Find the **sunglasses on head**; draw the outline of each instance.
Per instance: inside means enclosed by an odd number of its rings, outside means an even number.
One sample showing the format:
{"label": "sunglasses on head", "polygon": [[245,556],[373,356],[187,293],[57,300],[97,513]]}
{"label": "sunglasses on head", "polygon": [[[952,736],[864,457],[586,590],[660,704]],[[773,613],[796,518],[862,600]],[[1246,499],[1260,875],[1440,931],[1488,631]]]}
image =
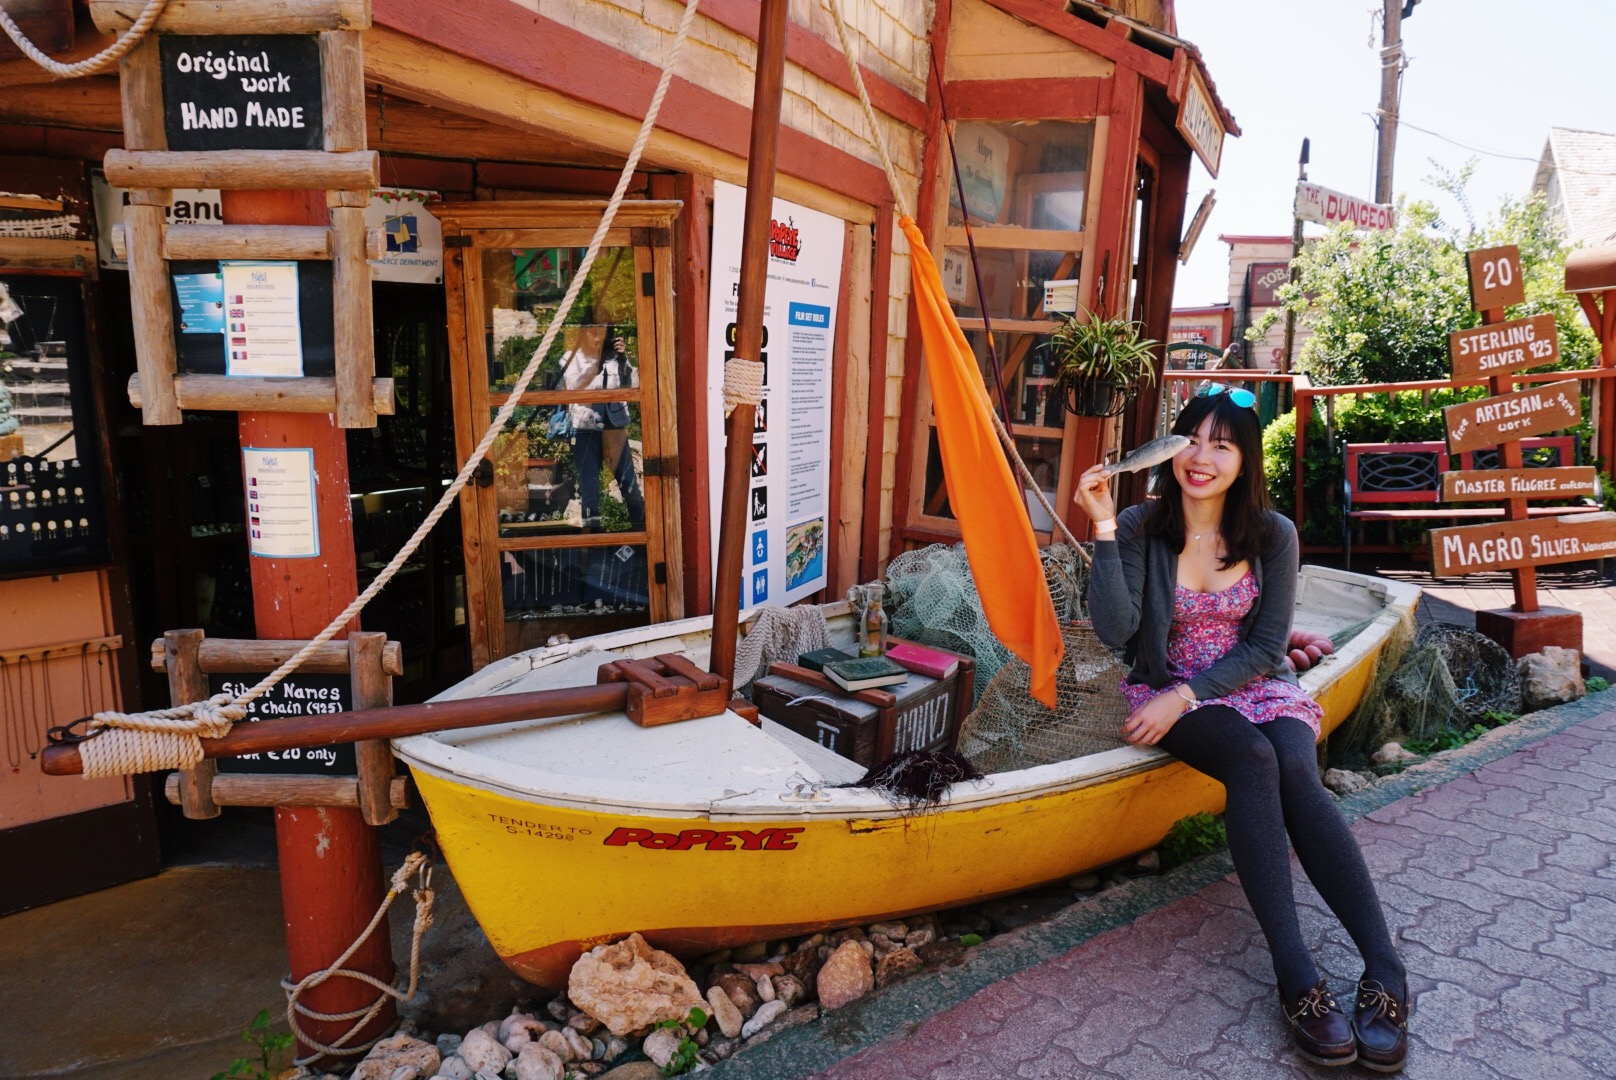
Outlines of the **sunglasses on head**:
{"label": "sunglasses on head", "polygon": [[1238,407],[1253,408],[1256,402],[1256,397],[1252,392],[1244,389],[1216,383],[1208,383],[1199,388],[1196,392],[1196,397],[1209,397],[1226,393]]}

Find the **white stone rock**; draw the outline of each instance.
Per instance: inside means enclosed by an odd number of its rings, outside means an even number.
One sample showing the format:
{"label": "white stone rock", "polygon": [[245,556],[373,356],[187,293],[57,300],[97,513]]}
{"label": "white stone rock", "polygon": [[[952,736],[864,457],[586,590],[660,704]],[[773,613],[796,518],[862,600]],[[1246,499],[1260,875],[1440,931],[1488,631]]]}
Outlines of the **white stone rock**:
{"label": "white stone rock", "polygon": [[561,1031],[546,1031],[536,1040],[538,1044],[553,1052],[564,1064],[575,1059],[572,1048]]}
{"label": "white stone rock", "polygon": [[514,1009],[511,1014],[503,1019],[496,1034],[496,1038],[503,1043],[509,1036],[514,1028],[522,1022],[536,1019],[531,1015]]}
{"label": "white stone rock", "polygon": [[593,1056],[593,1049],[592,1042],[573,1027],[569,1026],[563,1029],[560,1033],[571,1053],[571,1060],[581,1062],[590,1060]]}
{"label": "white stone rock", "polygon": [[682,1037],[676,1029],[658,1028],[645,1038],[642,1048],[643,1053],[660,1068],[665,1068],[678,1050]]}
{"label": "white stone rock", "polygon": [[436,1045],[442,1056],[446,1058],[451,1055],[456,1053],[462,1041],[462,1036],[450,1033],[445,1033],[438,1036],[436,1040]]}
{"label": "white stone rock", "polygon": [[745,1021],[735,1005],[721,987],[715,984],[707,991],[707,1000],[720,1030],[726,1038],[733,1039],[738,1037]]}
{"label": "white stone rock", "polygon": [[778,1017],[788,1010],[785,1002],[778,1000],[772,1000],[762,1004],[751,1019],[746,1022],[741,1032],[742,1038],[750,1038],[766,1027]]}
{"label": "white stone rock", "polygon": [[681,964],[670,954],[651,948],[637,932],[621,942],[596,947],[578,959],[569,975],[568,998],[608,1027],[614,1035],[623,1036],[646,1029],[665,1019],[684,1020],[692,1008],[704,1004],[704,998]]}
{"label": "white stone rock", "polygon": [[872,968],[869,959],[857,941],[846,941],[829,956],[817,975],[816,984],[817,994],[822,1005],[828,1010],[838,1008],[862,997],[872,989],[874,981]]}
{"label": "white stone rock", "polygon": [[1391,741],[1384,744],[1371,755],[1371,762],[1377,765],[1386,765],[1398,762],[1411,762],[1419,760],[1419,756],[1409,751],[1396,741]]}
{"label": "white stone rock", "polygon": [[928,927],[924,927],[910,931],[901,942],[903,946],[910,949],[917,949],[935,940],[935,931]]}
{"label": "white stone rock", "polygon": [[421,1070],[417,1066],[405,1064],[398,1067],[387,1080],[420,1080],[421,1074]]}
{"label": "white stone rock", "polygon": [[538,1043],[529,1043],[515,1059],[516,1080],[563,1080],[566,1071],[564,1062],[552,1052]]}
{"label": "white stone rock", "polygon": [[413,1069],[417,1077],[430,1076],[438,1070],[442,1057],[436,1046],[401,1033],[377,1043],[355,1069],[353,1074],[354,1080],[390,1080],[403,1068]]}
{"label": "white stone rock", "polygon": [[764,975],[756,978],[755,981],[761,1001],[767,1003],[775,1000],[775,991],[770,976]]}
{"label": "white stone rock", "polygon": [[1533,712],[1583,697],[1587,693],[1580,669],[1581,654],[1576,650],[1555,646],[1547,646],[1540,652],[1521,657],[1516,663],[1521,683],[1523,707],[1526,712]]}
{"label": "white stone rock", "polygon": [[1369,780],[1363,775],[1354,771],[1332,768],[1325,771],[1322,782],[1327,789],[1339,795],[1347,795],[1363,789],[1369,786]]}
{"label": "white stone rock", "polygon": [[[494,1038],[494,1033],[485,1030],[486,1026],[469,1032],[459,1050],[459,1056],[473,1072],[491,1071],[497,1075],[514,1056]],[[495,1033],[499,1026],[494,1023]]]}
{"label": "white stone rock", "polygon": [[474,1072],[458,1054],[445,1057],[439,1066],[437,1075],[445,1080],[472,1080]]}

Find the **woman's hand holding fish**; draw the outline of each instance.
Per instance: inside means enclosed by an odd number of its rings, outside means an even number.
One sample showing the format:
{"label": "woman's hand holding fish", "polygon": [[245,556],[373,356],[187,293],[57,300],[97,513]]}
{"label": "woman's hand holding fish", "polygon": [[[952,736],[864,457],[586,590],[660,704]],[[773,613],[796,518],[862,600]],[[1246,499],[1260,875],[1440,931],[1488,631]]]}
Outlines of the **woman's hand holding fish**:
{"label": "woman's hand holding fish", "polygon": [[1081,475],[1077,484],[1074,500],[1091,520],[1102,521],[1115,518],[1115,503],[1110,491],[1110,473],[1105,465],[1098,464],[1091,467]]}

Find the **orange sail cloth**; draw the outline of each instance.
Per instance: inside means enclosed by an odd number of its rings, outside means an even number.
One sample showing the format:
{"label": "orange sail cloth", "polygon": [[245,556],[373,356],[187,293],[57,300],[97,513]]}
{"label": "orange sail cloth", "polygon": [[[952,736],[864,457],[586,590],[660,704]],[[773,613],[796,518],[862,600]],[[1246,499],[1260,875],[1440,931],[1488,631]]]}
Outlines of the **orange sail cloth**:
{"label": "orange sail cloth", "polygon": [[954,315],[935,264],[914,221],[906,215],[899,223],[911,247],[911,271],[915,303],[936,419],[936,430],[951,507],[959,525],[985,616],[998,639],[1031,668],[1029,693],[1052,709],[1056,707],[1055,675],[1064,647],[1022,493],[1014,479],[993,426],[991,407],[974,355]]}

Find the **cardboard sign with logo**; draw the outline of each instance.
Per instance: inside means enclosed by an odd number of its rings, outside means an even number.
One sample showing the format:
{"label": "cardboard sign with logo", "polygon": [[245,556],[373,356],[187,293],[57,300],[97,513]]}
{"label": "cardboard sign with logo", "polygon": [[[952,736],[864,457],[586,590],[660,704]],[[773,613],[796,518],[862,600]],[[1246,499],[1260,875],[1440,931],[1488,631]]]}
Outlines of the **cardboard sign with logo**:
{"label": "cardboard sign with logo", "polygon": [[196,36],[162,35],[159,39],[165,127],[170,151],[208,151],[238,149],[315,151],[323,147],[322,74],[318,39],[311,35],[242,35]]}
{"label": "cardboard sign with logo", "polygon": [[1563,517],[1503,522],[1432,530],[1430,534],[1432,574],[1439,577],[1605,558],[1616,553],[1616,513],[1591,513]]}
{"label": "cardboard sign with logo", "polygon": [[1453,378],[1458,379],[1506,374],[1526,368],[1547,365],[1559,361],[1560,353],[1555,318],[1551,313],[1452,332],[1448,337]]}
{"label": "cardboard sign with logo", "polygon": [[1449,451],[1454,454],[1496,446],[1502,443],[1571,427],[1580,422],[1582,416],[1579,384],[1575,381],[1567,381],[1446,407],[1444,411]]}

